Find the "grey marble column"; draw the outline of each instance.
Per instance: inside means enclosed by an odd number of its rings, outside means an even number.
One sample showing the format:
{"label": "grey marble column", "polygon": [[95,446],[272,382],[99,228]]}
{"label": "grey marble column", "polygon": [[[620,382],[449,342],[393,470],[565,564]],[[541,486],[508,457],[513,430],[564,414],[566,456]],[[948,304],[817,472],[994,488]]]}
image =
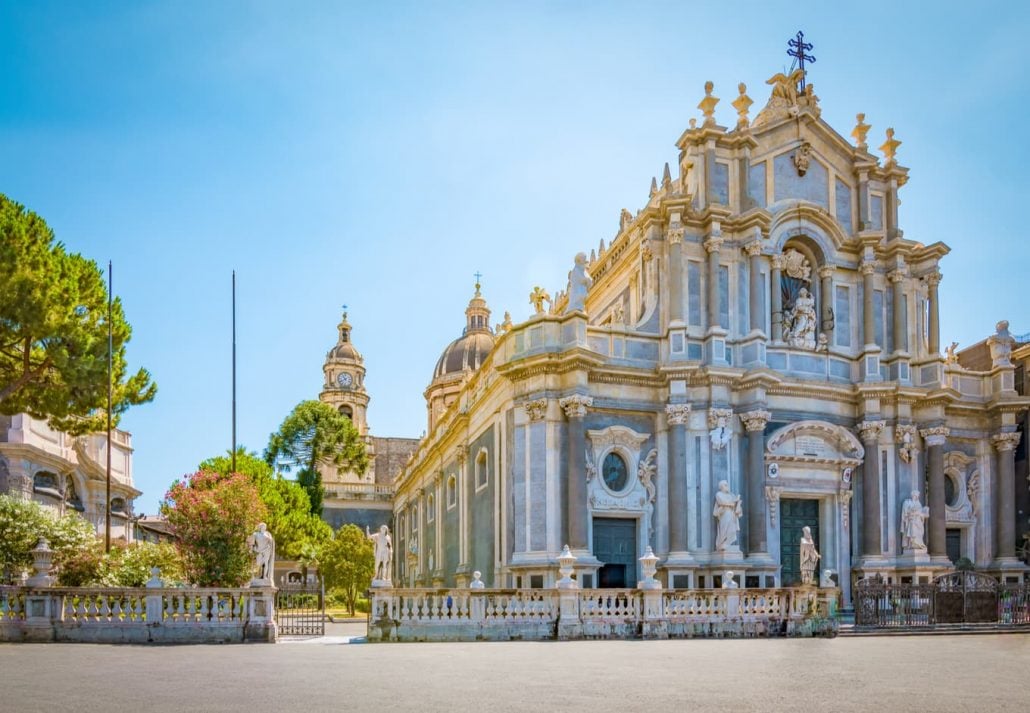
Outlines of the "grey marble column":
{"label": "grey marble column", "polygon": [[942,277],[940,272],[935,271],[927,275],[925,278],[928,288],[928,309],[929,313],[928,338],[928,348],[931,356],[940,354],[940,330],[938,286]]}
{"label": "grey marble column", "polygon": [[832,276],[835,269],[834,265],[825,265],[819,269],[821,300],[821,314],[820,331],[826,334],[830,344],[834,343],[832,337],[834,328],[833,297],[833,291]]}
{"label": "grey marble column", "polygon": [[749,324],[752,332],[764,331],[764,317],[761,297],[763,289],[761,270],[761,258],[762,243],[757,239],[747,245],[745,249],[749,258]]}
{"label": "grey marble column", "polygon": [[880,457],[878,442],[884,426],[883,421],[863,421],[858,427],[865,451],[862,475],[862,525],[861,548],[862,555],[866,557],[877,557],[882,556],[881,531]]}
{"label": "grey marble column", "polygon": [[705,241],[704,246],[708,253],[707,287],[708,299],[708,330],[720,327],[719,273],[720,269],[720,251],[723,241],[721,237],[714,236]]}
{"label": "grey marble column", "polygon": [[928,472],[928,483],[927,504],[930,512],[927,544],[930,557],[946,558],[946,509],[944,459],[944,447],[950,430],[943,425],[919,430],[926,445]]}
{"label": "grey marble column", "polygon": [[568,495],[566,511],[566,517],[568,524],[568,544],[571,549],[588,549],[587,534],[586,442],[585,416],[587,408],[592,405],[592,397],[575,394],[559,400],[559,404],[568,418],[568,459],[567,463],[568,483]]}
{"label": "grey marble column", "polygon": [[747,432],[748,446],[747,450],[746,493],[745,507],[748,519],[748,555],[768,554],[766,517],[764,453],[764,429],[771,416],[769,411],[761,409],[739,414]]}
{"label": "grey marble column", "polygon": [[771,336],[774,343],[782,342],[783,311],[781,279],[784,262],[783,254],[771,256],[770,296],[771,312]]}
{"label": "grey marble column", "polygon": [[683,292],[682,269],[682,242],[684,231],[683,227],[671,228],[667,232],[669,247],[669,298],[670,302],[669,311],[669,317],[671,322],[683,322]]}
{"label": "grey marble column", "polygon": [[686,472],[686,429],[691,408],[689,404],[667,404],[666,409],[668,425],[668,500],[669,552],[687,552],[687,514],[688,506]]}
{"label": "grey marble column", "polygon": [[997,540],[996,547],[996,557],[1000,559],[1005,558],[1015,558],[1016,532],[1016,513],[1014,451],[1020,440],[1020,434],[1014,432],[994,435],[991,439],[994,446],[997,451],[998,475],[994,496]]}
{"label": "grey marble column", "polygon": [[863,275],[863,333],[864,345],[867,347],[876,343],[875,322],[874,294],[875,288],[874,282],[875,262],[869,261],[863,261],[860,268]]}
{"label": "grey marble column", "polygon": [[907,352],[905,321],[904,281],[907,276],[907,270],[899,268],[888,275],[893,291],[893,308],[892,319],[894,352]]}

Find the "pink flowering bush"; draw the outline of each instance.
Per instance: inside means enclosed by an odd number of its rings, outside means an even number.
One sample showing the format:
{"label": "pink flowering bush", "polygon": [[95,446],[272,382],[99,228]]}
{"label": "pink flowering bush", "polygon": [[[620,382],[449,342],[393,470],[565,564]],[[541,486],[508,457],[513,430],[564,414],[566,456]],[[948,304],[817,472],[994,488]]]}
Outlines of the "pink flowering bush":
{"label": "pink flowering bush", "polygon": [[176,534],[186,576],[189,582],[199,586],[241,586],[252,577],[253,559],[245,540],[266,516],[266,508],[250,478],[240,473],[224,474],[202,470],[173,483],[160,507]]}

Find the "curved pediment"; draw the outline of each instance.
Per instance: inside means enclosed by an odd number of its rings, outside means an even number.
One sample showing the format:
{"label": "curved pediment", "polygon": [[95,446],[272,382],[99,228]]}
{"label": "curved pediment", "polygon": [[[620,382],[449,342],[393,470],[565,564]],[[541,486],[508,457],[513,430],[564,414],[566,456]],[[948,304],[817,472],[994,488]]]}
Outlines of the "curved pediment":
{"label": "curved pediment", "polygon": [[859,464],[864,457],[864,448],[856,436],[847,429],[824,421],[806,420],[789,424],[774,432],[768,440],[766,447],[766,453],[781,460],[800,460],[814,462],[834,462]]}

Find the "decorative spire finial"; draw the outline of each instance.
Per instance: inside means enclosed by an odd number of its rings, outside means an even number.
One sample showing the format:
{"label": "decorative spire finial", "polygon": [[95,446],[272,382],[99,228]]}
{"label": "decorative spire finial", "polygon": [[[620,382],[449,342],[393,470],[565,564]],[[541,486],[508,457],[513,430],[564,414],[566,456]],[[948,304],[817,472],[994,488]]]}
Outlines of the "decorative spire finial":
{"label": "decorative spire finial", "polygon": [[478,270],[474,275],[476,279],[475,286],[475,296],[477,297],[481,296],[480,291],[481,283],[480,285],[482,275]]}
{"label": "decorative spire finial", "polygon": [[856,145],[859,150],[866,151],[868,148],[866,137],[871,126],[865,123],[864,124],[865,114],[859,112],[856,116],[856,125],[851,135],[855,139]]}
{"label": "decorative spire finial", "polygon": [[732,106],[737,110],[738,117],[736,129],[740,130],[748,127],[749,123],[748,113],[749,107],[753,104],[753,100],[746,94],[746,84],[741,82],[738,86],[739,95],[737,99],[732,102]]}
{"label": "decorative spire finial", "polygon": [[801,72],[799,85],[798,89],[802,94],[805,89],[805,62],[817,62],[814,56],[806,54],[806,51],[813,50],[813,44],[804,42],[803,32],[799,30],[795,38],[788,41],[788,45],[787,54],[794,59],[791,66],[792,71],[796,65]]}
{"label": "decorative spire finial", "polygon": [[886,142],[879,148],[883,153],[886,160],[886,165],[891,165],[895,163],[896,151],[902,142],[894,138],[894,128],[886,128]]}
{"label": "decorative spire finial", "polygon": [[705,96],[697,106],[702,112],[705,118],[702,126],[714,126],[716,123],[714,116],[714,109],[720,100],[712,95],[714,85],[712,81],[707,81],[704,86],[705,90]]}

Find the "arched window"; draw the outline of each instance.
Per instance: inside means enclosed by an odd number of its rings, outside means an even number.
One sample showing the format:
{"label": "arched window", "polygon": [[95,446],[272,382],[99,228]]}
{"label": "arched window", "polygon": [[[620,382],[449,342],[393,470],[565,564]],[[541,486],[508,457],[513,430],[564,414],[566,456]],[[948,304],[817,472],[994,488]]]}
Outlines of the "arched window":
{"label": "arched window", "polygon": [[447,508],[450,509],[456,506],[457,493],[456,482],[456,476],[452,474],[447,480],[446,489],[446,496]]}
{"label": "arched window", "polygon": [[51,472],[45,471],[39,471],[34,475],[33,482],[34,491],[57,495],[60,493],[59,480],[57,475]]}
{"label": "arched window", "polygon": [[430,494],[427,498],[427,522],[432,523],[435,519],[435,499],[434,495]]}
{"label": "arched window", "polygon": [[484,448],[479,451],[475,461],[475,486],[477,491],[488,486],[489,479],[488,456],[488,451]]}
{"label": "arched window", "polygon": [[127,508],[125,499],[120,497],[116,497],[111,499],[111,509],[112,513],[124,514],[127,512]]}
{"label": "arched window", "polygon": [[340,414],[345,417],[349,420],[353,420],[353,410],[350,406],[346,405],[341,405],[338,410]]}

